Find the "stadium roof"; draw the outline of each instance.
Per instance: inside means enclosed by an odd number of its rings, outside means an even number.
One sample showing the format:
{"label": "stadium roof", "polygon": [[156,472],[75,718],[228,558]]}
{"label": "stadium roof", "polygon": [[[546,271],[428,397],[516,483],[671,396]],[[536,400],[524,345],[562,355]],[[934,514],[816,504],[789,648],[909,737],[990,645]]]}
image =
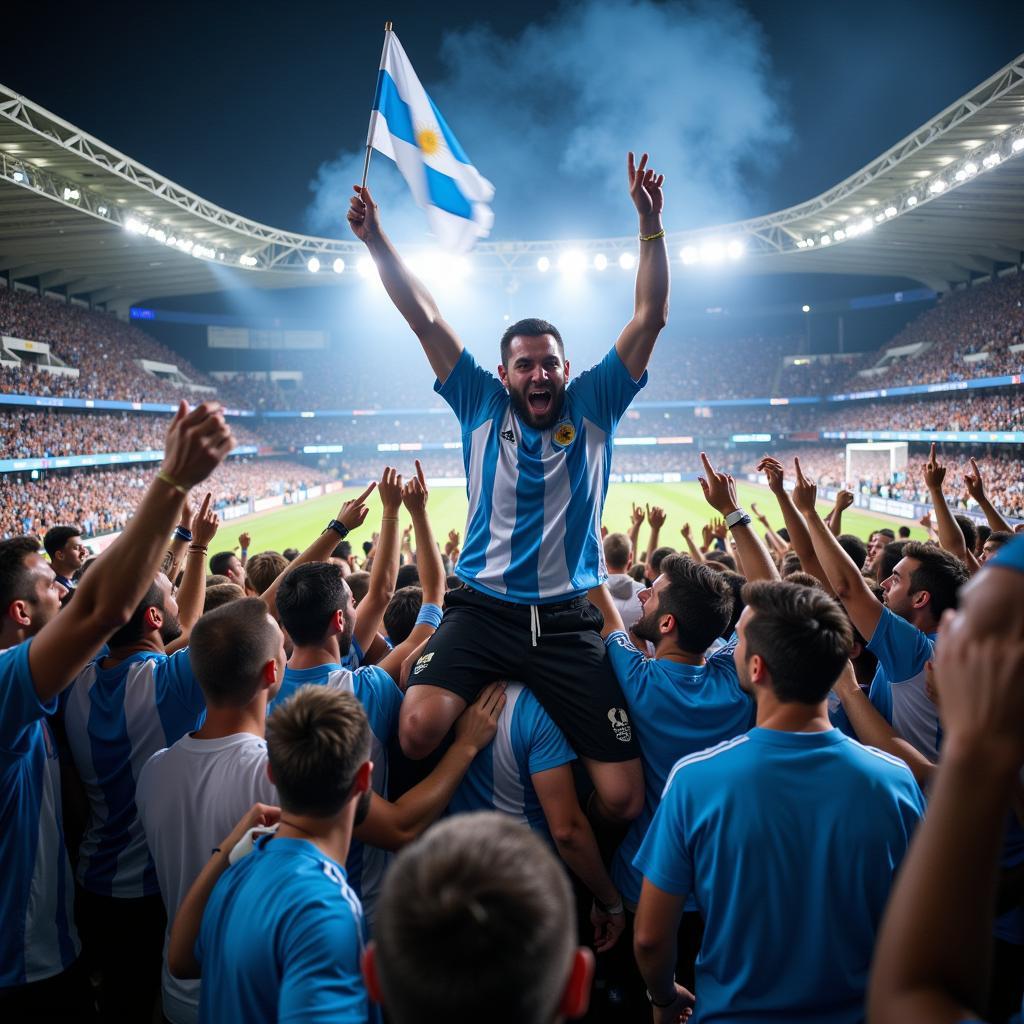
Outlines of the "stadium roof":
{"label": "stadium roof", "polygon": [[[364,251],[359,242],[331,240],[278,230],[217,207],[0,85],[0,273],[123,311],[136,300],[244,287],[274,288],[336,284],[335,261],[344,261],[343,277],[351,275]],[[669,234],[670,254],[679,268],[735,261],[748,273],[815,273],[888,275],[914,278],[937,290],[1021,262],[1024,245],[1024,54],[860,170],[815,198],[769,215],[717,227]],[[635,237],[576,240],[479,243],[471,257],[475,269],[534,272],[543,256],[552,264],[569,251],[588,262],[601,253],[610,262],[636,250]]]}

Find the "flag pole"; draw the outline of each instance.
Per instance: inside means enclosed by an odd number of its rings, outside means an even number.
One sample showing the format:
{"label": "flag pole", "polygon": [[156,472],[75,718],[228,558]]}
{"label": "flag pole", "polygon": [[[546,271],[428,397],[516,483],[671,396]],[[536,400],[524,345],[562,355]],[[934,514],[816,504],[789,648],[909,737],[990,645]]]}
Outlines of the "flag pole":
{"label": "flag pole", "polygon": [[[375,95],[374,107],[371,112],[368,131],[361,187],[365,190],[372,148],[372,139],[378,113],[377,106],[377,96]],[[385,34],[379,68],[380,71],[385,68],[388,46],[392,30],[392,23],[389,19],[385,24]],[[378,85],[380,80],[378,75]]]}

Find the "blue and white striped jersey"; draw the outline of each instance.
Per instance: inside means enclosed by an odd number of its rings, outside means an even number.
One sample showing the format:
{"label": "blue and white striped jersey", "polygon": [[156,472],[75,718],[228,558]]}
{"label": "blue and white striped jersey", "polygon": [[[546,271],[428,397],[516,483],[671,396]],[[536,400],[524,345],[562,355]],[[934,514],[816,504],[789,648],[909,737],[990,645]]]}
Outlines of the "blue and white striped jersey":
{"label": "blue and white striped jersey", "polygon": [[521,422],[514,412],[506,389],[465,350],[444,383],[435,382],[435,389],[455,411],[461,425],[469,504],[465,542],[456,570],[461,580],[491,595],[518,603],[536,604],[560,602],[587,592],[607,578],[599,526],[608,484],[614,432],[629,403],[647,381],[646,371],[639,381],[633,381],[614,348],[598,365],[568,381],[561,417],[551,429],[539,431]]}
{"label": "blue and white striped jersey", "polygon": [[137,652],[111,668],[101,668],[102,654],[78,675],[66,695],[65,726],[75,766],[84,786],[90,805],[89,821],[80,846],[77,879],[84,888],[99,895],[132,898],[157,894],[160,888],[135,803],[136,781],[149,758],[199,726],[205,714],[205,698],[190,665],[187,648],[170,656],[154,652]]}
{"label": "blue and white striped jersey", "polygon": [[0,653],[0,875],[0,989],[39,981],[60,973],[74,962],[80,950],[73,914],[74,887],[62,831],[60,773],[56,746],[45,717],[57,711],[57,700],[44,704],[38,700],[31,675],[28,653],[31,640]]}
{"label": "blue and white striped jersey", "polygon": [[549,716],[532,692],[520,684],[514,682],[506,688],[506,703],[499,717],[495,738],[476,756],[449,804],[448,813],[455,814],[486,810],[504,813],[529,826],[550,841],[546,819],[531,780],[532,776],[575,760],[576,755],[562,732]]}
{"label": "blue and white striped jersey", "polygon": [[[373,763],[373,791],[386,799],[388,784],[388,744],[397,731],[403,694],[389,674],[377,666],[364,666],[353,672],[336,664],[326,664],[307,669],[299,670],[286,667],[280,690],[268,709],[269,713],[302,686],[309,684],[332,686],[354,694],[366,711],[371,731],[371,747],[370,758]],[[391,858],[388,851],[366,845],[353,838],[346,864],[348,883],[360,898],[368,926],[373,924],[376,899],[384,873]]]}

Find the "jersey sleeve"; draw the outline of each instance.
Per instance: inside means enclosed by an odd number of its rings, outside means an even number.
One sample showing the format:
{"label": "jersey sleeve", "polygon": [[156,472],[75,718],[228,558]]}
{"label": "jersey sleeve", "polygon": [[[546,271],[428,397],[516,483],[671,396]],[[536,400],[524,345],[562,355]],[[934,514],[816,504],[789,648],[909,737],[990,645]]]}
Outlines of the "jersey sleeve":
{"label": "jersey sleeve", "polygon": [[608,656],[627,702],[631,704],[636,702],[646,686],[649,673],[649,661],[633,644],[626,632],[619,630],[608,635],[605,639]]}
{"label": "jersey sleeve", "polygon": [[171,655],[155,666],[155,673],[157,693],[157,702],[162,712],[166,711],[189,720],[196,720],[205,710],[205,697],[192,669],[188,649],[185,648]]}
{"label": "jersey sleeve", "polygon": [[520,726],[528,751],[528,768],[530,776],[575,761],[576,754],[564,735],[533,695],[525,690],[517,704],[516,711],[520,719]]}
{"label": "jersey sleeve", "polygon": [[569,382],[568,390],[584,415],[607,432],[612,432],[632,400],[647,383],[648,375],[646,370],[638,381],[633,380],[616,350],[613,346],[602,361]]}
{"label": "jersey sleeve", "polygon": [[39,700],[32,677],[28,655],[31,639],[0,653],[0,751],[17,754],[26,730],[35,722],[56,712],[58,705],[56,698],[45,704]]}
{"label": "jersey sleeve", "polygon": [[397,732],[403,696],[402,692],[389,674],[377,666],[365,666],[356,670],[356,674],[367,691],[372,695],[373,705],[366,708],[374,733],[382,742],[387,743]]}
{"label": "jersey sleeve", "polygon": [[646,878],[663,891],[676,895],[685,896],[690,894],[693,884],[693,860],[685,832],[685,801],[686,783],[685,772],[675,771],[671,777],[642,844],[632,864]]}
{"label": "jersey sleeve", "polygon": [[443,383],[435,379],[434,389],[452,408],[464,430],[472,430],[489,418],[495,401],[504,398],[506,392],[495,376],[482,368],[465,347],[459,359]]}
{"label": "jersey sleeve", "polygon": [[280,1022],[311,1022],[315,1024],[365,1024],[369,1015],[368,997],[360,972],[361,940],[359,923],[351,913],[340,913],[334,903],[317,900],[307,905],[283,937],[280,952],[284,959],[276,1019]]}
{"label": "jersey sleeve", "polygon": [[868,650],[875,654],[888,677],[895,681],[908,679],[920,672],[933,653],[933,641],[922,631],[884,606],[882,614],[868,645]]}

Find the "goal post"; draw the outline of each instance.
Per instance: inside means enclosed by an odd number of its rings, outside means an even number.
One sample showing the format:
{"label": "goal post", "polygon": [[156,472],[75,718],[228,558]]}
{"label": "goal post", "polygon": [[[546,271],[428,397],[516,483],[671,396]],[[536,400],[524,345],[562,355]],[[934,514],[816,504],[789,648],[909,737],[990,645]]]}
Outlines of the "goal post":
{"label": "goal post", "polygon": [[909,446],[907,442],[855,442],[846,444],[846,468],[845,477],[847,484],[856,488],[863,482],[879,482],[891,483],[906,473]]}

